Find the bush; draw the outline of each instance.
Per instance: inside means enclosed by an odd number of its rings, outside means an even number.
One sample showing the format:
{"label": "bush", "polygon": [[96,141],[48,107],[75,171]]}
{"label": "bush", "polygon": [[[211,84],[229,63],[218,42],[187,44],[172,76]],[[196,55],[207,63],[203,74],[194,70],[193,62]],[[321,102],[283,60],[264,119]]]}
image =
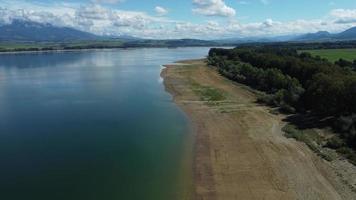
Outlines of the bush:
{"label": "bush", "polygon": [[263,94],[258,96],[257,98],[257,102],[260,103],[265,104],[269,106],[272,106],[279,107],[279,111],[284,113],[293,114],[291,113],[296,113],[296,109],[285,101],[288,91],[284,90],[279,90],[277,93],[273,94]]}
{"label": "bush", "polygon": [[328,147],[332,149],[338,149],[344,146],[345,146],[345,142],[337,136],[335,136],[327,140],[326,148],[327,147]]}
{"label": "bush", "polygon": [[296,113],[296,109],[293,107],[287,104],[283,103],[282,105],[281,103],[280,110],[281,112],[291,114]]}
{"label": "bush", "polygon": [[353,164],[356,165],[356,152],[355,152],[350,148],[346,147],[342,147],[342,148],[337,149],[337,152],[341,154],[346,158]]}
{"label": "bush", "polygon": [[292,125],[289,124],[285,126],[281,130],[285,132],[285,136],[288,138],[293,138],[299,141],[303,141],[304,140],[303,138],[303,134],[301,130],[296,129],[296,127]]}
{"label": "bush", "polygon": [[356,114],[352,114],[354,115],[347,116],[343,116],[339,117],[335,124],[336,129],[341,132],[341,136],[346,140],[347,140],[349,145],[352,147],[356,148]]}
{"label": "bush", "polygon": [[258,103],[265,104],[271,106],[276,106],[274,102],[274,97],[275,99],[274,95],[270,94],[260,94],[262,95],[258,95],[257,100]]}

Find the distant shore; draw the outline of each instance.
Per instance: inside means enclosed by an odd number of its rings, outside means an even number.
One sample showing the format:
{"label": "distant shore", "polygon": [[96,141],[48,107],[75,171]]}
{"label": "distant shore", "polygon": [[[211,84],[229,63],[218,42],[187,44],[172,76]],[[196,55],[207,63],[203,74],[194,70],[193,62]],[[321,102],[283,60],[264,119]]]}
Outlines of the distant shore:
{"label": "distant shore", "polygon": [[285,116],[271,114],[269,108],[256,104],[256,95],[245,86],[233,83],[219,75],[215,69],[207,66],[203,60],[192,60],[190,61],[183,61],[173,65],[166,65],[162,72],[165,87],[173,96],[175,103],[183,109],[192,122],[195,131],[194,162],[193,166],[194,176],[194,191],[195,199],[215,200],[241,199],[318,199],[355,199],[356,193],[346,186],[338,176],[331,164],[317,156],[304,144],[284,137],[281,128],[285,125],[282,120]]}
{"label": "distant shore", "polygon": [[87,48],[89,49],[77,49],[67,50],[63,49],[49,50],[35,50],[37,51],[29,50],[21,50],[11,51],[13,50],[5,51],[0,51],[0,55],[3,54],[21,54],[30,53],[28,54],[35,53],[48,53],[65,52],[70,52],[87,51],[91,51],[106,50],[117,49],[115,48],[97,49],[93,49]]}
{"label": "distant shore", "polygon": [[[147,47],[143,46],[141,47],[117,47],[97,48],[81,48],[75,49],[77,48],[69,49],[63,49],[43,50],[0,50],[0,55],[3,54],[19,54],[30,53],[43,53],[70,52],[90,51],[101,51],[106,50],[108,51],[118,49],[142,49],[161,48],[166,48],[170,49],[175,48],[192,48],[211,47],[215,47],[213,46],[186,46],[170,47],[166,46],[158,47]],[[230,48],[232,46],[226,46],[227,47],[225,48]],[[225,47],[225,46],[218,46],[221,47]]]}

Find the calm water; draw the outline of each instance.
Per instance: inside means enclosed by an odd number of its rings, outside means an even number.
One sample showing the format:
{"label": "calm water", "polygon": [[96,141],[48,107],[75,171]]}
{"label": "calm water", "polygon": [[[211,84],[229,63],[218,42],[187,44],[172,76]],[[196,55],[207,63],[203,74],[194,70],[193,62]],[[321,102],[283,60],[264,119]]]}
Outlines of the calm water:
{"label": "calm water", "polygon": [[171,100],[171,96],[165,92],[160,75],[161,65],[178,60],[203,57],[207,54],[209,48],[179,48],[177,49],[140,49],[50,53],[16,54],[0,55],[0,199],[13,200],[21,199],[38,200],[110,200],[114,199],[169,200],[179,197],[179,179],[182,175],[182,158],[189,127],[184,115]]}

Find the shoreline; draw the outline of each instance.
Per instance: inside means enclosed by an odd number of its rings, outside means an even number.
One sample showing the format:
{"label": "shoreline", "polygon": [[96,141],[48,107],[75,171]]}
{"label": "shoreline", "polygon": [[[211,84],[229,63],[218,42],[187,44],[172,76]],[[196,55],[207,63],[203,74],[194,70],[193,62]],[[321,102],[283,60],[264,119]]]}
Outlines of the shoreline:
{"label": "shoreline", "polygon": [[[169,88],[169,85],[165,84],[167,83],[165,78],[168,68],[172,66],[180,66],[180,65],[179,61],[174,63],[161,65],[160,79],[162,79],[162,83],[166,92],[171,95],[173,103],[175,103],[180,111],[186,118],[188,123],[187,127],[188,131],[186,140],[183,149],[181,160],[181,164],[182,170],[179,172],[181,173],[178,184],[178,188],[177,192],[178,194],[179,200],[190,200],[195,199],[194,196],[194,158],[196,134],[196,127],[194,122],[193,124],[190,117],[187,113],[188,111],[186,110],[175,101],[175,96],[178,94],[174,93],[173,88]],[[172,199],[178,199],[176,197]]]}
{"label": "shoreline", "polygon": [[[194,116],[194,110],[184,105],[184,104],[179,98],[180,92],[175,89],[172,84],[168,79],[167,81],[167,75],[169,68],[174,67],[185,66],[189,66],[192,60],[180,60],[182,61],[177,61],[173,63],[162,65],[164,67],[161,72],[161,76],[163,79],[163,84],[167,92],[172,95],[172,99],[175,104],[184,112],[189,121],[190,133],[191,135],[192,155],[190,155],[191,162],[192,178],[191,177],[193,184],[191,190],[192,190],[192,194],[190,199],[200,199],[199,194],[198,196],[196,192],[197,186],[197,179],[201,178],[197,172],[199,167],[197,166],[200,158],[203,154],[199,151],[208,151],[209,145],[207,142],[204,146],[204,149],[199,150],[197,147],[201,141],[205,139],[201,138],[202,134],[199,134],[199,122],[196,122]],[[213,173],[210,165],[206,165],[204,171],[205,174],[210,174],[210,176],[204,181],[206,185],[213,185],[214,183],[211,177],[212,173]],[[216,198],[215,191],[214,193],[213,188],[210,188],[209,197],[207,200]]]}
{"label": "shoreline", "polygon": [[[270,114],[268,108],[255,103],[256,96],[244,86],[232,82],[223,78],[213,69],[206,66],[202,60],[191,60],[189,61],[180,61],[174,64],[165,66],[161,73],[166,90],[173,96],[173,100],[187,115],[193,128],[193,166],[194,195],[195,199],[307,199],[353,199],[355,194],[346,187],[332,168],[330,164],[318,157],[305,145],[296,141],[285,138],[281,130],[283,124],[282,120],[284,116]],[[216,102],[203,101],[199,93],[194,92],[195,87],[209,87],[224,92],[227,98]]]}

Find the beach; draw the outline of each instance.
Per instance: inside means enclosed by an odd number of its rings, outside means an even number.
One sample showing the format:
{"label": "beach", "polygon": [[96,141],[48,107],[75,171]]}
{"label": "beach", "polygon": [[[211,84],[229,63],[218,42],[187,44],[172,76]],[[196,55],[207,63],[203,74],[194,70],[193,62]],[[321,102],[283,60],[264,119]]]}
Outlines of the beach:
{"label": "beach", "polygon": [[330,163],[317,156],[304,144],[283,136],[282,128],[285,124],[283,115],[270,113],[271,109],[256,103],[256,96],[253,91],[246,86],[234,83],[220,76],[214,68],[207,66],[203,60],[191,60],[189,61],[182,61],[173,65],[166,65],[161,74],[167,91],[173,95],[174,102],[188,115],[192,124],[194,145],[193,162],[194,184],[193,191],[195,200],[236,199],[311,199],[328,199],[332,200],[341,199],[354,199],[355,192],[343,180]]}

